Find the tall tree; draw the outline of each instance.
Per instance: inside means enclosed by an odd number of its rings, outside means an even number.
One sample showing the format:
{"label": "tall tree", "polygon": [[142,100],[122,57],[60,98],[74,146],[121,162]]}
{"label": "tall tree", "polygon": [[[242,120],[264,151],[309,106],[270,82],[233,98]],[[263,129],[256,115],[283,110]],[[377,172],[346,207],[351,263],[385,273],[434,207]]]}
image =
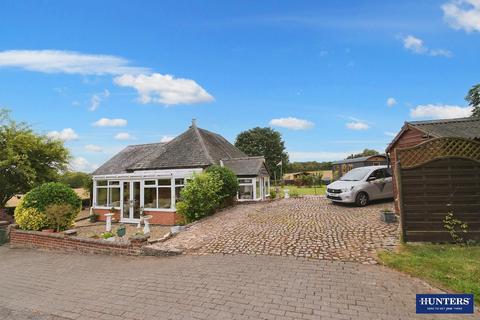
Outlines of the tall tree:
{"label": "tall tree", "polygon": [[256,127],[255,128],[241,132],[237,137],[234,145],[249,156],[264,156],[266,161],[266,165],[273,178],[275,170],[277,170],[277,178],[280,178],[277,165],[282,161],[284,168],[288,163],[288,155],[285,150],[284,142],[279,132],[267,127],[264,128]]}
{"label": "tall tree", "polygon": [[357,154],[353,154],[347,157],[347,159],[359,158],[360,157],[369,156],[378,155],[379,153],[378,151],[371,149],[367,149],[367,148],[362,151],[362,152]]}
{"label": "tall tree", "polygon": [[89,174],[82,172],[73,172],[69,171],[64,173],[59,177],[59,182],[60,182],[69,186],[72,188],[83,188],[87,190],[89,190],[92,178]]}
{"label": "tall tree", "polygon": [[473,108],[472,115],[472,117],[480,117],[480,84],[476,84],[469,90],[467,95],[464,99],[468,102],[469,106]]}
{"label": "tall tree", "polygon": [[65,170],[67,166],[69,158],[69,151],[66,149],[61,141],[52,140],[43,135],[37,135],[26,123],[17,123],[10,118],[9,111],[0,108],[0,208],[3,208],[8,200],[16,194],[24,193],[32,188],[45,182],[58,180],[59,171]]}

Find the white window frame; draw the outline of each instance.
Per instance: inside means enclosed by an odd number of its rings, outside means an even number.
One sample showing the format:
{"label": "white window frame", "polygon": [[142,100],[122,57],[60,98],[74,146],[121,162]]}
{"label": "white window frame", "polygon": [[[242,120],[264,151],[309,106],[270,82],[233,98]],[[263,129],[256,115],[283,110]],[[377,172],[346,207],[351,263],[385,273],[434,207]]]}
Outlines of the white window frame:
{"label": "white window frame", "polygon": [[[122,189],[121,181],[117,179],[113,180],[102,179],[98,179],[93,181],[93,206],[94,208],[103,209],[110,209],[113,207],[108,204],[110,204],[110,189],[115,188],[119,188],[120,194],[120,205],[113,208],[118,209],[120,209],[122,205],[123,187]],[[107,201],[107,202],[106,206],[97,206],[97,190],[100,189],[106,189]],[[98,181],[105,181],[108,183],[104,186],[98,186]],[[118,184],[113,184],[113,182],[118,182]]]}

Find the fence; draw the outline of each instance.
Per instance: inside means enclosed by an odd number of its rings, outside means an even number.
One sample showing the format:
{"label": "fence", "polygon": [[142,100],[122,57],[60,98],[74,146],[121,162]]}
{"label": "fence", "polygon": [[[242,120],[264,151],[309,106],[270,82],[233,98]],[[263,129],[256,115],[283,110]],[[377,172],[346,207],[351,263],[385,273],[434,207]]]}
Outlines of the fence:
{"label": "fence", "polygon": [[397,149],[397,160],[395,172],[400,211],[402,234],[404,241],[452,241],[450,233],[445,229],[444,220],[449,213],[453,213],[454,217],[468,225],[467,233],[458,233],[465,239],[480,240],[480,142],[459,138],[436,138],[409,148]]}

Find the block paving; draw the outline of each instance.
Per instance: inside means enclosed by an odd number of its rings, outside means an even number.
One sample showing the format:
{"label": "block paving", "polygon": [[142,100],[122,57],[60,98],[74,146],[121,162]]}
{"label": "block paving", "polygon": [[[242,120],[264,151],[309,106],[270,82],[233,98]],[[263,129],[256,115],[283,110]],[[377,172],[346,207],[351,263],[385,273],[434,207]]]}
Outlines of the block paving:
{"label": "block paving", "polygon": [[77,320],[99,320],[208,319],[269,319],[274,320],[315,319],[459,319],[453,316],[415,315],[415,293],[440,292],[422,282],[378,265],[366,265],[348,262],[261,255],[206,255],[202,256],[186,255],[168,258],[69,254],[22,249],[13,249],[3,246],[0,250],[0,319]]}
{"label": "block paving", "polygon": [[384,208],[393,209],[393,202],[389,201],[372,204],[362,208],[350,205],[334,204],[322,196],[279,200],[267,203],[241,204],[200,221],[170,240],[156,246],[164,248],[177,248],[193,254],[244,254],[289,256],[331,260],[352,261],[368,264],[376,264],[375,254],[378,249],[390,249],[398,243],[398,223],[388,224],[379,219],[380,210]]}

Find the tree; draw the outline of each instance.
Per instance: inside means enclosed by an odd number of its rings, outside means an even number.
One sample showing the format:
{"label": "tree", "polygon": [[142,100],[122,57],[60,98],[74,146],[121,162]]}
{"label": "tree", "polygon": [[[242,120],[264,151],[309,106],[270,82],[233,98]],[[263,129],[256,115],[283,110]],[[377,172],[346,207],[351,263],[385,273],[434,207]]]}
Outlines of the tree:
{"label": "tree", "polygon": [[371,149],[367,149],[367,148],[363,150],[364,151],[358,154],[353,154],[347,157],[347,159],[351,159],[356,158],[367,156],[379,155],[380,153],[378,151]]}
{"label": "tree", "polygon": [[60,182],[71,187],[72,188],[83,188],[89,191],[92,178],[89,174],[82,172],[71,172],[69,171],[64,173],[60,176],[59,181]]}
{"label": "tree", "polygon": [[45,182],[55,181],[58,180],[59,172],[65,170],[67,166],[69,158],[69,151],[66,149],[61,141],[49,139],[45,136],[34,133],[30,127],[24,123],[17,123],[10,118],[9,111],[0,108],[0,208],[3,208],[8,200],[16,194],[24,193],[36,186],[40,185]]}
{"label": "tree", "polygon": [[469,106],[473,108],[471,117],[480,117],[480,84],[476,84],[469,90],[467,95],[464,99],[468,102]]}
{"label": "tree", "polygon": [[311,171],[332,170],[332,162],[322,162],[312,161],[308,161],[306,162],[293,162],[289,163],[287,167],[285,168],[285,172],[289,173],[304,172]]}
{"label": "tree", "polygon": [[[278,170],[277,165],[281,161],[284,166],[288,165],[288,155],[285,150],[284,142],[279,132],[267,127],[264,128],[256,127],[255,128],[241,132],[237,137],[234,145],[249,156],[264,156],[266,161],[266,165],[273,178],[275,170]],[[277,178],[281,178],[278,174]]]}

